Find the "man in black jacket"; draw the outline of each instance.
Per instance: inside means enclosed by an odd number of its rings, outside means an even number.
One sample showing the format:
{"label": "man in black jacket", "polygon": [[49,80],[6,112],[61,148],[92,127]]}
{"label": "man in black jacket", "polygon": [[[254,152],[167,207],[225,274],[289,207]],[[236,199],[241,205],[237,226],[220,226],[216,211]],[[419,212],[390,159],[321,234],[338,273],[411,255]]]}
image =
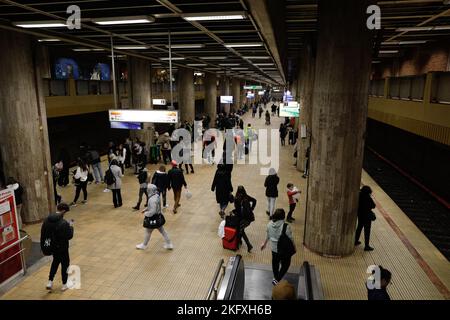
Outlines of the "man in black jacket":
{"label": "man in black jacket", "polygon": [[73,220],[70,222],[64,220],[64,214],[70,210],[68,205],[65,203],[58,204],[56,213],[48,215],[44,222],[41,229],[41,245],[47,234],[53,234],[52,240],[53,254],[53,260],[50,271],[49,277],[49,281],[46,287],[47,290],[51,290],[53,286],[53,280],[60,263],[61,265],[61,273],[63,286],[61,288],[62,292],[68,289],[67,283],[68,275],[67,271],[70,265],[69,248],[69,240],[73,238]]}
{"label": "man in black jacket", "polygon": [[382,266],[378,266],[380,270],[380,286],[381,287],[377,288],[376,287],[371,289],[367,288],[368,290],[368,300],[378,300],[387,301],[391,300],[389,295],[386,289],[391,280],[392,275],[390,271],[386,269],[385,270]]}
{"label": "man in black jacket", "polygon": [[180,202],[182,186],[186,187],[187,189],[187,184],[185,180],[184,175],[181,169],[179,169],[176,161],[172,160],[172,167],[173,168],[168,171],[169,183],[169,191],[172,187],[174,195],[174,204],[173,213],[175,214],[177,213],[177,209],[180,205],[179,202]]}

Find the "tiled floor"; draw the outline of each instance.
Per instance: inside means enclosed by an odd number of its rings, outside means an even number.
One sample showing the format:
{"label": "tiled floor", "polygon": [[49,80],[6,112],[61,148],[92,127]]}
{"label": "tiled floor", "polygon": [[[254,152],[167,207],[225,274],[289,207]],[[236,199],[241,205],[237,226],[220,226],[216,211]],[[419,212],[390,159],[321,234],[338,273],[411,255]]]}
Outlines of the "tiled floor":
{"label": "tiled floor", "polygon": [[[138,182],[130,169],[125,175],[122,192],[125,205],[118,209],[113,209],[111,193],[103,193],[103,185],[89,185],[89,204],[79,205],[67,214],[67,218],[75,220],[75,235],[71,243],[71,263],[80,266],[82,274],[82,287],[78,290],[59,291],[60,283],[59,272],[55,280],[55,290],[49,294],[45,289],[50,263],[45,264],[4,295],[1,299],[204,299],[217,263],[222,258],[226,259],[236,253],[222,249],[217,230],[220,220],[214,194],[209,190],[216,167],[195,165],[195,174],[185,176],[193,196],[190,200],[182,199],[182,206],[175,216],[168,210],[166,228],[175,246],[173,251],[163,250],[163,239],[157,231],[153,235],[147,251],[137,251],[135,247],[143,238],[142,215],[131,210],[137,200]],[[392,271],[393,277],[389,290],[392,299],[444,299],[443,292],[438,290],[436,283],[450,287],[450,264],[420,232],[382,190],[364,173],[363,183],[371,185],[374,190],[374,196],[387,214],[417,250],[435,276],[433,284],[430,274],[424,271],[423,263],[411,253],[380,211],[376,211],[378,218],[372,228],[372,241],[375,251],[368,253],[358,247],[353,255],[340,259],[323,258],[302,248],[305,196],[304,192],[294,215],[297,219],[293,225],[295,241],[300,251],[293,257],[292,270],[299,268],[305,259],[316,266],[320,272],[326,299],[366,299],[365,272],[368,265],[381,264]],[[267,220],[263,182],[265,178],[259,174],[260,165],[235,165],[233,172],[233,186],[244,185],[249,194],[257,198],[256,220],[246,231],[255,248],[253,253],[247,253],[244,245],[240,252],[246,261],[253,264],[270,264],[271,258],[270,250],[261,251],[257,248],[264,239]],[[292,182],[304,191],[306,182],[292,164],[292,146],[281,147],[280,158],[280,196],[276,206],[288,207],[284,188],[288,182]],[[26,227],[35,242],[39,240],[40,224]],[[61,190],[64,199],[70,203],[74,194],[73,186]],[[264,128],[264,119],[251,119],[255,128]],[[272,122],[272,128],[278,128],[281,119],[274,118]],[[148,165],[151,174],[157,167]],[[173,203],[171,193],[168,202]]]}

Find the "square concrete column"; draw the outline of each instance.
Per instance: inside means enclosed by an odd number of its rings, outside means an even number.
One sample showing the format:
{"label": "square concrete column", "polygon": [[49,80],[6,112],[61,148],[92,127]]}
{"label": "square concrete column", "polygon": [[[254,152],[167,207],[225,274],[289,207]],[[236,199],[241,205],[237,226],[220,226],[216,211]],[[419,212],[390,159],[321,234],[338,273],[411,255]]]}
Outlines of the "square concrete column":
{"label": "square concrete column", "polygon": [[23,222],[28,223],[40,222],[51,212],[55,210],[51,164],[48,135],[46,109],[42,89],[42,80],[39,63],[36,59],[37,44],[33,39],[24,34],[8,31],[0,30],[0,45],[2,49],[0,61],[0,69],[3,75],[0,79],[0,145],[4,171],[6,178],[10,176],[18,180],[24,189],[22,214]]}
{"label": "square concrete column", "polygon": [[[225,76],[222,76],[220,79],[220,95],[223,96],[229,96],[230,94],[230,81],[229,77]],[[220,108],[221,112],[223,112],[229,114],[230,112],[230,104],[222,104],[221,102]]]}
{"label": "square concrete column", "polygon": [[[128,64],[129,62],[128,85],[128,96],[130,109],[134,109],[149,110],[153,109],[152,105],[151,84],[151,61],[134,57],[129,57]],[[153,144],[154,130],[154,125],[150,123],[144,123],[143,129],[138,131],[132,131],[134,135],[144,142],[148,146]]]}
{"label": "square concrete column", "polygon": [[308,188],[304,243],[307,248],[322,255],[337,256],[344,256],[354,252],[354,240],[363,157],[364,140],[367,114],[369,83],[373,37],[366,26],[366,11],[370,2],[365,0],[319,0],[318,5],[319,20],[317,56],[313,96],[312,121],[312,142]]}
{"label": "square concrete column", "polygon": [[232,85],[233,105],[233,110],[234,112],[238,110],[241,106],[241,83],[240,79],[234,78],[232,80]]}
{"label": "square concrete column", "polygon": [[217,113],[217,77],[215,73],[206,73],[205,76],[205,113],[209,115],[211,119],[210,126],[214,124]]}
{"label": "square concrete column", "polygon": [[192,69],[184,68],[180,67],[178,71],[178,109],[180,113],[180,118],[182,122],[187,121],[190,123],[194,123],[195,113],[195,99],[194,76],[194,72]]}

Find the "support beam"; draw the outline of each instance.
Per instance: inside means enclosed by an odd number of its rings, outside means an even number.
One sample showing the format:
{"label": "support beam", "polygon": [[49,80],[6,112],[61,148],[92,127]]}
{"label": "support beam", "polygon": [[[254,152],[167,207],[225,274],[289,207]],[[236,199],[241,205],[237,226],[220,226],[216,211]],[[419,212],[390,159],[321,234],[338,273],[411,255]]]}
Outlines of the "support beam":
{"label": "support beam", "polygon": [[236,112],[241,106],[241,84],[240,79],[236,78],[233,78],[232,81],[232,86],[233,106],[233,110],[231,111]]}
{"label": "support beam", "polygon": [[178,109],[180,113],[180,118],[182,122],[187,121],[190,123],[194,123],[195,113],[195,100],[194,77],[194,72],[192,69],[184,68],[179,68],[178,73]]}
{"label": "support beam", "polygon": [[217,113],[217,77],[215,73],[206,73],[205,76],[205,112],[209,115],[211,120],[209,125],[210,127],[214,125]]}
{"label": "support beam", "polygon": [[304,241],[305,246],[316,253],[329,256],[346,256],[354,251],[354,239],[357,215],[358,197],[361,179],[364,141],[367,113],[370,69],[373,38],[366,26],[366,10],[371,1],[365,0],[343,0],[339,1],[319,0],[319,25],[317,59],[313,96],[312,121],[312,140],[310,170],[308,185],[307,206]]}

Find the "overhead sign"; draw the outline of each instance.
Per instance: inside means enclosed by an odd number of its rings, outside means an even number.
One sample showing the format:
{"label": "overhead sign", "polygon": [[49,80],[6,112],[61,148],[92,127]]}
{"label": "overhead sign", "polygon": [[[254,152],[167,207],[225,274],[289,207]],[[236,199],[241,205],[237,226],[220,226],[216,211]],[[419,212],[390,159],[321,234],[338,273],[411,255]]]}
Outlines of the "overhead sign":
{"label": "overhead sign", "polygon": [[109,120],[113,122],[115,121],[120,122],[127,122],[150,123],[178,123],[178,111],[174,110],[136,110],[114,109],[109,111]]}
{"label": "overhead sign", "polygon": [[280,117],[299,117],[300,111],[300,107],[298,103],[299,102],[293,101],[292,102],[286,103],[280,103],[280,113],[279,111]]}
{"label": "overhead sign", "polygon": [[220,103],[228,104],[229,103],[233,103],[233,96],[220,96]]}
{"label": "overhead sign", "polygon": [[152,99],[153,106],[154,105],[166,105],[166,100],[164,99]]}
{"label": "overhead sign", "polygon": [[246,97],[248,98],[246,99],[251,99],[255,98],[255,94],[251,92],[248,92]]}
{"label": "overhead sign", "polygon": [[288,102],[293,100],[293,97],[290,91],[288,90],[284,92],[283,100],[284,102]]}
{"label": "overhead sign", "polygon": [[260,96],[264,95],[265,91],[258,91],[258,95]]}
{"label": "overhead sign", "polygon": [[256,90],[261,90],[264,88],[260,85],[247,85],[249,86],[244,86],[243,89]]}

